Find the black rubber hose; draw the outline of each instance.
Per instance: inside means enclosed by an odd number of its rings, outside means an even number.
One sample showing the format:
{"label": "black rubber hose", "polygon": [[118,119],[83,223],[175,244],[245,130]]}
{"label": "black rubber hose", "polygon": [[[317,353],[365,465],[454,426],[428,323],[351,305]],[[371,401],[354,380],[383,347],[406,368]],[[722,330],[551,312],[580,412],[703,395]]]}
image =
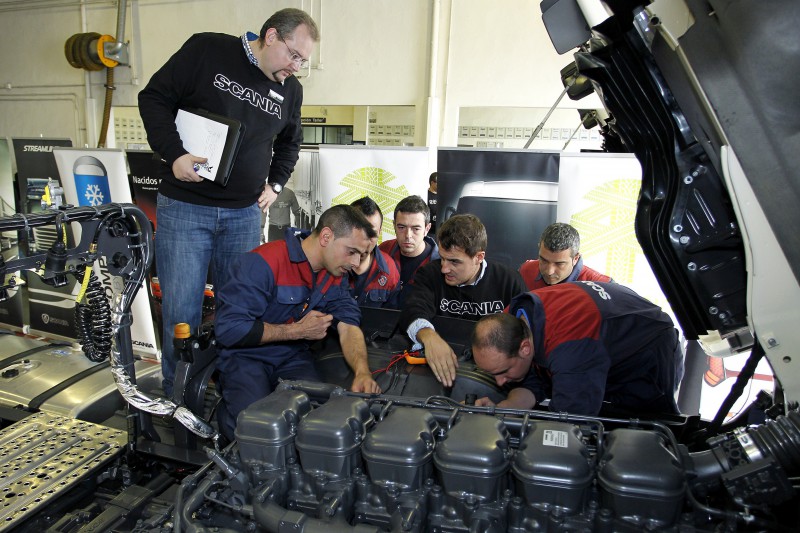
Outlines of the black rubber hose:
{"label": "black rubber hose", "polygon": [[732,388],[720,407],[714,419],[708,427],[706,431],[707,435],[716,435],[719,431],[726,416],[738,398],[742,395],[747,384],[754,374],[758,364],[765,352],[758,339],[755,337],[752,351],[742,370]]}
{"label": "black rubber hose", "polygon": [[253,502],[253,512],[257,523],[269,532],[291,531],[295,533],[380,533],[384,531],[380,527],[363,524],[352,526],[346,523],[328,522],[293,511],[289,511],[270,500],[262,502]]}
{"label": "black rubber hose", "polygon": [[796,411],[791,411],[785,416],[780,416],[774,421],[768,421],[762,425],[748,430],[747,432],[753,439],[763,455],[773,457],[786,471],[790,476],[800,470],[800,414]]}

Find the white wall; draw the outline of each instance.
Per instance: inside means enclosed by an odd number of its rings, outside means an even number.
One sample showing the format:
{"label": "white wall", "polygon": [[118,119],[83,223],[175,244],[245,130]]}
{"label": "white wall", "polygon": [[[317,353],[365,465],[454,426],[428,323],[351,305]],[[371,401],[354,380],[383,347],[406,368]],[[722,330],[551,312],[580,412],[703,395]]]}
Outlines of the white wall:
{"label": "white wall", "polygon": [[[313,57],[310,74],[302,79],[307,105],[416,106],[416,145],[455,146],[458,141],[459,110],[463,107],[520,107],[549,108],[562,90],[558,71],[572,60],[571,55],[557,56],[542,25],[538,0],[312,0],[279,2],[272,0],[128,0],[125,39],[131,43],[131,65],[114,69],[116,90],[113,96],[113,106],[136,106],[136,95],[156,69],[193,33],[211,30],[239,35],[246,30],[258,32],[263,21],[277,9],[289,6],[307,9],[318,22],[323,37]],[[116,0],[0,0],[0,136],[56,136],[72,138],[76,144],[96,144],[103,106],[105,71],[87,73],[71,67],[64,58],[64,43],[73,34],[88,31],[114,35],[117,23]],[[560,108],[597,107],[584,102],[563,100]]]}

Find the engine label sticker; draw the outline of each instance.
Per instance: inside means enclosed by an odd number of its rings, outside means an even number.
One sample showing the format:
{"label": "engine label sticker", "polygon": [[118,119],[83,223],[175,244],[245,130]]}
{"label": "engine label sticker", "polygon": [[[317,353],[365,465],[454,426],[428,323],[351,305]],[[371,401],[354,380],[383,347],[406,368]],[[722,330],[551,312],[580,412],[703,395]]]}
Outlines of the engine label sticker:
{"label": "engine label sticker", "polygon": [[546,446],[552,446],[565,448],[568,447],[568,436],[566,431],[545,430],[543,434],[543,440],[542,444]]}

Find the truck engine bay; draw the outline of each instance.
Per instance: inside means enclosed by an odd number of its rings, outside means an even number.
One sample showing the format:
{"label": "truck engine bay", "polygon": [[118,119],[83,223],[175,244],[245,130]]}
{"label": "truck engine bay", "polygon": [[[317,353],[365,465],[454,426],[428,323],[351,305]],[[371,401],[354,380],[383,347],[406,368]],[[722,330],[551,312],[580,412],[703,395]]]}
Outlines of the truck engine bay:
{"label": "truck engine bay", "polygon": [[[461,357],[456,386],[445,391],[425,366],[412,364],[403,357],[408,345],[394,333],[395,311],[366,313],[362,324],[376,378],[384,393],[371,395],[349,392],[350,371],[334,343],[319,343],[316,363],[325,383],[287,381],[239,415],[234,442],[225,442],[215,427],[214,409],[219,397],[214,388],[215,342],[212,328],[202,328],[180,345],[174,397],[166,398],[158,388],[158,363],[135,358],[130,337],[131,301],[144,284],[153,258],[153,230],[144,212],[130,204],[77,208],[63,205],[41,213],[0,218],[0,233],[49,226],[60,236],[66,224],[80,224],[82,238],[72,249],[60,242],[32,256],[0,261],[0,293],[13,289],[18,271],[26,270],[57,286],[68,276],[83,277],[102,256],[110,273],[123,281],[110,304],[95,302],[85,313],[80,342],[98,350],[81,363],[60,359],[71,374],[68,384],[46,398],[24,381],[63,355],[60,346],[1,335],[0,366],[2,388],[29,394],[2,400],[0,439],[0,531],[384,532],[693,531],[790,531],[800,523],[800,424],[798,374],[791,364],[791,342],[772,344],[767,339],[788,338],[753,313],[753,277],[744,269],[753,251],[717,146],[727,146],[724,135],[681,113],[690,107],[684,94],[680,106],[654,56],[654,16],[643,10],[647,2],[606,2],[614,15],[591,31],[591,39],[575,54],[576,66],[608,105],[611,118],[604,127],[610,143],[628,144],[641,160],[644,176],[636,232],[688,339],[714,332],[734,351],[752,353],[734,388],[740,393],[759,358],[768,357],[778,383],[774,397],[764,394],[738,417],[724,422],[727,402],[712,422],[688,415],[645,418],[603,413],[595,418],[554,412],[474,406],[475,396],[503,397],[504,391],[472,363],[468,346],[469,324],[445,320],[436,328]],[[709,16],[706,3],[689,2],[696,17]],[[693,231],[691,247],[681,240],[684,225]],[[716,15],[724,26],[725,2],[718,2]],[[628,114],[635,101],[650,105]],[[700,265],[698,270],[682,268],[687,261]],[[67,397],[80,389],[84,400]],[[703,220],[724,221],[721,228]]]}

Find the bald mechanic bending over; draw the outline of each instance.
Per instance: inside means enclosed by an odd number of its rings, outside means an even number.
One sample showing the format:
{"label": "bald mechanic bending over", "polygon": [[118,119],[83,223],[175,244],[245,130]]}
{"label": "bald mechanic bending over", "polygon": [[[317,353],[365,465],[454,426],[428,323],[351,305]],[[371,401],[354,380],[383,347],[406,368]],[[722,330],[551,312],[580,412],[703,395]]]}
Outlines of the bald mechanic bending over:
{"label": "bald mechanic bending over", "polygon": [[[672,320],[661,309],[625,287],[614,283],[571,282],[518,295],[511,303],[507,313],[484,317],[477,323],[472,340],[473,356],[478,367],[494,376],[498,385],[518,384],[497,407],[530,409],[546,398],[550,398],[549,410],[597,416],[604,401],[616,407],[638,412],[678,413],[674,395],[683,373],[683,355]],[[480,398],[475,405],[489,406],[494,404],[487,398]]]}

